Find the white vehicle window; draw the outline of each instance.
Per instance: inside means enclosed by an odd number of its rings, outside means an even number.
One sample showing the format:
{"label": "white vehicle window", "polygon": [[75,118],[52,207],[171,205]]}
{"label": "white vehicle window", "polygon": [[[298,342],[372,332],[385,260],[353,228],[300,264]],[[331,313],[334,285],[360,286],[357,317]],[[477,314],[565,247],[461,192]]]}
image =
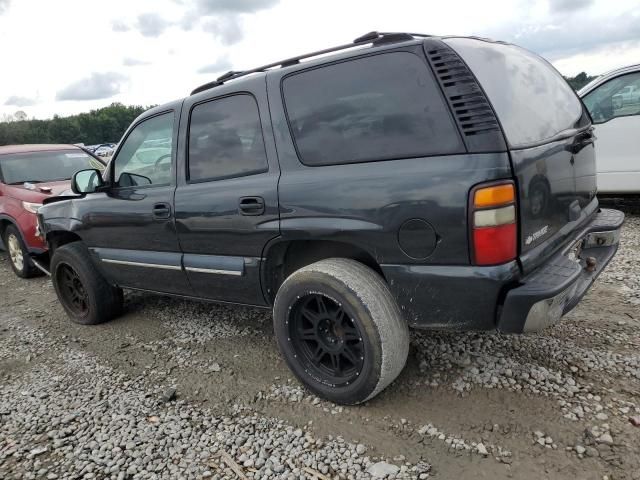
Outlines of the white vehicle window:
{"label": "white vehicle window", "polygon": [[173,122],[173,112],[153,117],[144,121],[135,127],[127,137],[114,161],[115,177],[118,186],[123,187],[154,185],[165,185],[170,183],[171,177]]}
{"label": "white vehicle window", "polygon": [[635,115],[640,115],[640,72],[636,72],[614,78],[597,87],[584,97],[583,100],[595,123],[603,123],[617,117]]}

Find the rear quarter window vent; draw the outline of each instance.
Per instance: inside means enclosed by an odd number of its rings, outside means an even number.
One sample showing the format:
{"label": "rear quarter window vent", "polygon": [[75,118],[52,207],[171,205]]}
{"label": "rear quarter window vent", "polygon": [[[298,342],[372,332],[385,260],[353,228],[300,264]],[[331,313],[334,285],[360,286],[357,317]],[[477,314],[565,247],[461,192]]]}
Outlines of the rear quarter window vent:
{"label": "rear quarter window vent", "polygon": [[427,58],[445,96],[469,152],[506,151],[506,146],[500,126],[492,107],[483,92],[473,74],[453,49],[440,40],[436,39],[426,39],[425,44],[425,50]]}

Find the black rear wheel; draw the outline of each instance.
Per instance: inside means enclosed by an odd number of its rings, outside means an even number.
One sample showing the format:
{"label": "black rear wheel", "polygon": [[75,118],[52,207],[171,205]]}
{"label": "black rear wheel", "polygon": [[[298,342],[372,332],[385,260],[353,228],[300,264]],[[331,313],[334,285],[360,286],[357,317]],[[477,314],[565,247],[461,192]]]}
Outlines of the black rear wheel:
{"label": "black rear wheel", "polygon": [[314,263],[298,270],[288,277],[277,292],[274,308],[274,328],[279,347],[288,366],[304,385],[319,396],[340,404],[357,404],[374,397],[391,383],[403,369],[408,355],[409,343],[408,328],[389,289],[379,274],[357,261],[343,258],[333,258]]}
{"label": "black rear wheel", "polygon": [[339,386],[346,385],[356,380],[362,370],[364,357],[364,345],[362,336],[356,323],[345,311],[343,307],[328,297],[318,294],[310,294],[300,299],[294,304],[289,323],[289,331],[293,346],[299,356],[321,381]]}

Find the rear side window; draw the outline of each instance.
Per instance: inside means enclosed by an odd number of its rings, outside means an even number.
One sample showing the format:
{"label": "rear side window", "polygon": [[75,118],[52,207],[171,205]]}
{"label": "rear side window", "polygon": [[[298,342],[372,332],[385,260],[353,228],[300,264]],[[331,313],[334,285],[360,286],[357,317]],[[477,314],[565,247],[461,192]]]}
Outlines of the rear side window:
{"label": "rear side window", "polygon": [[301,72],[286,78],[283,83],[283,92],[289,122],[300,159],[304,164],[314,166],[406,158],[463,152],[464,148],[453,120],[429,68],[421,58],[409,52],[395,52],[371,56]]}
{"label": "rear side window", "polygon": [[542,142],[566,130],[580,126],[581,119],[588,124],[588,117],[583,114],[582,106],[575,93],[558,72],[544,59],[526,50],[516,46],[466,38],[452,38],[445,40],[462,58],[474,73],[490,100],[497,114],[509,143],[513,147]]}
{"label": "rear side window", "polygon": [[257,103],[253,97],[247,94],[240,94],[196,105],[192,110],[189,131],[188,162],[189,182],[198,182],[249,175],[267,171],[268,167]]}

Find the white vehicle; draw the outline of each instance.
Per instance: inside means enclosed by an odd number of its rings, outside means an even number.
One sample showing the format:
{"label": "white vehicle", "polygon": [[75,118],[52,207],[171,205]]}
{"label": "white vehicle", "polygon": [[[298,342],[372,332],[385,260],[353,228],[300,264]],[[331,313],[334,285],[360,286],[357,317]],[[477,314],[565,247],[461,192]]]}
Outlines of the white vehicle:
{"label": "white vehicle", "polygon": [[611,71],[597,78],[577,92],[583,100],[592,117],[596,135],[597,183],[599,192],[613,194],[640,194],[640,65],[633,65]]}
{"label": "white vehicle", "polygon": [[613,102],[617,109],[627,105],[632,104],[638,104],[640,100],[640,88],[634,85],[629,85],[624,88],[622,92],[613,96]]}

